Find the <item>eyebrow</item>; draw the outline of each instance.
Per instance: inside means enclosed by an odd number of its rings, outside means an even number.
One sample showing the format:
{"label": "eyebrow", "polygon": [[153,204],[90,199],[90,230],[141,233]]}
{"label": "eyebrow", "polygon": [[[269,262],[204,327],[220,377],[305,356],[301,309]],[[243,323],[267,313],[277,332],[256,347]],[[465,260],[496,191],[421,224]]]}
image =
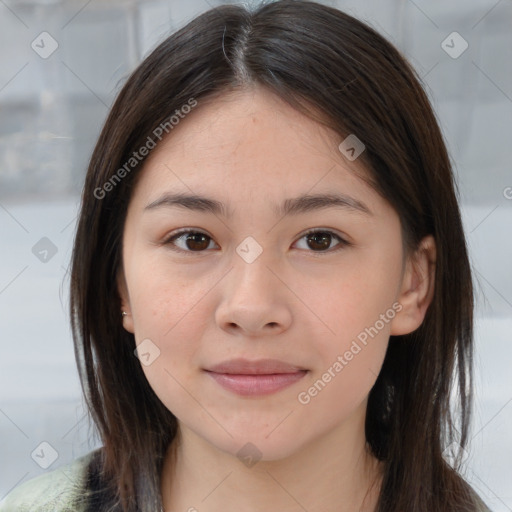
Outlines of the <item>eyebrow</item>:
{"label": "eyebrow", "polygon": [[[273,211],[277,217],[281,217],[287,215],[297,215],[328,208],[337,208],[356,213],[361,213],[372,216],[373,212],[362,202],[345,194],[337,193],[330,193],[326,194],[306,194],[293,198],[286,199],[280,207],[273,206]],[[165,207],[179,207],[194,211],[210,213],[215,215],[219,215],[229,219],[233,217],[233,212],[227,209],[225,204],[217,200],[210,198],[194,194],[174,193],[165,193],[161,197],[150,203],[144,209],[144,211],[149,211]]]}

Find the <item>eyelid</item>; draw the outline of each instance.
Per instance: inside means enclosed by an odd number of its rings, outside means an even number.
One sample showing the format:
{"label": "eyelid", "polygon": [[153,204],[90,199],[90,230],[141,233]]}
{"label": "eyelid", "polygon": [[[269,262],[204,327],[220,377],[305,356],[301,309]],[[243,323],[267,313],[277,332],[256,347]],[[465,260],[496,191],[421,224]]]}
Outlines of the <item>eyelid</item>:
{"label": "eyelid", "polygon": [[[327,233],[338,239],[338,244],[333,248],[323,251],[304,250],[307,252],[315,256],[320,256],[326,254],[331,254],[346,247],[350,247],[354,243],[349,242],[345,236],[341,236],[337,231],[332,228],[323,228],[310,228],[297,237],[297,241],[308,235],[318,233]],[[173,245],[172,241],[187,233],[202,234],[214,241],[214,238],[206,232],[199,228],[187,227],[189,228],[181,228],[173,232],[163,240],[162,245]],[[195,251],[185,250],[175,246],[171,248],[171,250],[182,253],[201,254],[207,252],[207,250],[199,251]]]}

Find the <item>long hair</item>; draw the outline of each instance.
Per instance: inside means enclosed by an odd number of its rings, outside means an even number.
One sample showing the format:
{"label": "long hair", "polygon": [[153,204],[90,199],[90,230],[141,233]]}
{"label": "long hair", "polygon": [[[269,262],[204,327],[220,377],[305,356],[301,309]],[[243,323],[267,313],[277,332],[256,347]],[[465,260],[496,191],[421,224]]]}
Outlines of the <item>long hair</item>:
{"label": "long hair", "polygon": [[[154,394],[134,354],[135,338],[122,327],[116,276],[121,263],[122,237],[127,208],[136,179],[144,165],[144,158],[132,165],[133,153],[147,143],[148,137],[164,125],[171,138],[169,116],[195,101],[200,109],[202,101],[228,91],[253,85],[263,86],[295,108],[343,135],[354,134],[367,146],[360,158],[367,170],[370,184],[396,211],[400,218],[405,251],[411,255],[425,235],[433,234],[436,244],[435,292],[421,326],[409,335],[391,336],[383,367],[369,395],[365,429],[367,443],[385,468],[377,511],[447,512],[475,510],[470,488],[459,473],[459,458],[453,468],[442,455],[448,445],[466,447],[472,399],[473,303],[472,277],[450,160],[437,120],[419,78],[398,50],[368,25],[336,9],[308,1],[283,0],[261,5],[253,11],[239,6],[221,6],[205,12],[163,41],[131,74],[117,96],[92,153],[84,185],[72,258],[70,306],[75,353],[85,400],[103,443],[92,461],[90,487],[99,490],[89,510],[144,511],[161,510],[160,475],[166,450],[177,434],[177,419]],[[456,399],[457,414],[452,414],[451,397]]]}

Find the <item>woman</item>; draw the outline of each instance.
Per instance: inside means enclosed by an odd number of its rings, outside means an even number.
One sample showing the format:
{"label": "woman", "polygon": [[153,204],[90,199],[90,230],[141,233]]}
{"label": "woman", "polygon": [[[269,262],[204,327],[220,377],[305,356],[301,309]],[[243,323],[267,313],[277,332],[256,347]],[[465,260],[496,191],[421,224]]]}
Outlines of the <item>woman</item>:
{"label": "woman", "polygon": [[[457,470],[459,461],[450,466],[442,453],[466,446],[472,399],[473,293],[470,267],[448,154],[431,107],[415,73],[398,51],[370,27],[338,10],[312,2],[282,0],[250,10],[228,5],[203,13],[156,48],[131,75],[115,101],[93,153],[87,173],[72,260],[71,309],[76,355],[85,396],[104,445],[61,470],[54,471],[18,487],[0,510],[211,511],[217,510],[466,511],[488,510]],[[449,405],[452,377],[457,384],[459,416],[453,419]]]}

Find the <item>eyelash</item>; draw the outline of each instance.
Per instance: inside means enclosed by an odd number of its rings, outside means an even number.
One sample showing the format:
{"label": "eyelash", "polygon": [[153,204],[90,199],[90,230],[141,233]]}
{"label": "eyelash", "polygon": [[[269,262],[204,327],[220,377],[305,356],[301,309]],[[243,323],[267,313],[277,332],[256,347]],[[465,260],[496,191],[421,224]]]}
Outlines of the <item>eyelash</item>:
{"label": "eyelash", "polygon": [[[334,232],[326,229],[312,229],[303,234],[298,240],[306,237],[309,235],[321,233],[323,234],[327,234],[337,239],[339,242],[334,249],[329,249],[325,251],[306,251],[311,253],[315,256],[320,256],[324,254],[332,254],[352,245],[352,244],[344,239]],[[185,234],[199,234],[204,235],[211,240],[214,240],[208,234],[198,230],[194,230],[185,228],[185,229],[180,230],[173,233],[162,243],[165,245],[174,245],[171,250],[178,252],[191,253],[195,253],[199,254],[206,251],[194,251],[182,249],[176,247],[173,242],[181,237]]]}

